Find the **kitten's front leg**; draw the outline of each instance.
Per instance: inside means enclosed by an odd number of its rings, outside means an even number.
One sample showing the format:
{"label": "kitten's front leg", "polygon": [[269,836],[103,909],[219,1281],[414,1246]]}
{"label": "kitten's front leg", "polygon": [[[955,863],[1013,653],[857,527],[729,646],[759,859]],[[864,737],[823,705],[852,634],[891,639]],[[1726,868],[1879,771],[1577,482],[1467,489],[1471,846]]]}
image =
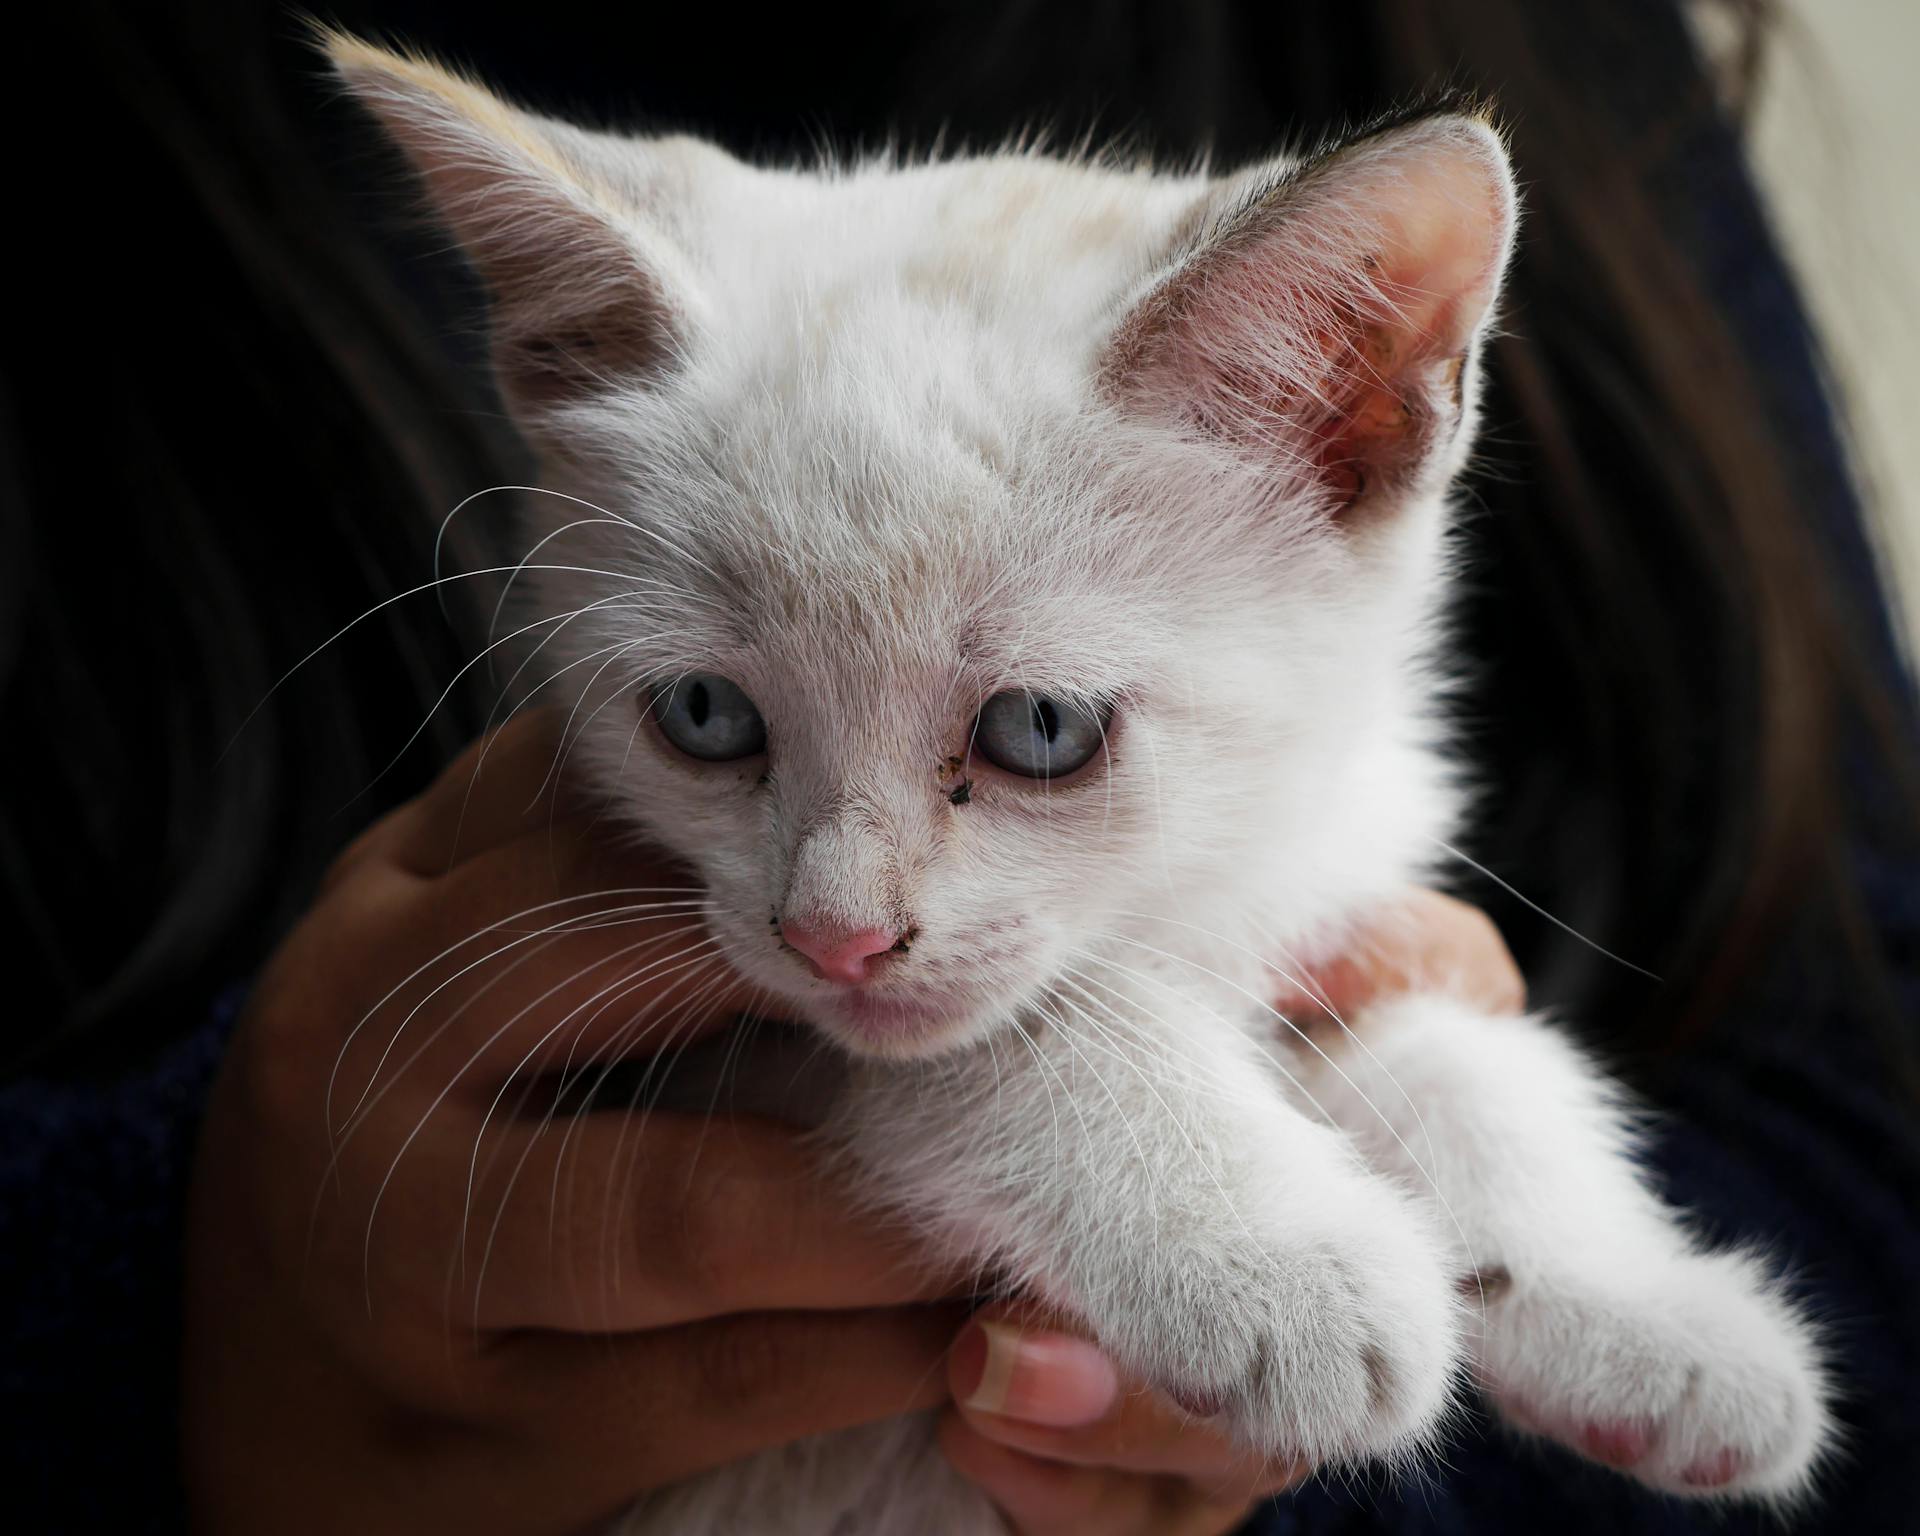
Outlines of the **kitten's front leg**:
{"label": "kitten's front leg", "polygon": [[1365,1149],[1374,1165],[1442,1198],[1462,1270],[1477,1268],[1486,1281],[1483,1314],[1474,1294],[1473,1350],[1484,1385],[1507,1418],[1674,1493],[1788,1496],[1804,1488],[1833,1433],[1815,1332],[1754,1257],[1703,1250],[1648,1189],[1633,1156],[1633,1134],[1616,1089],[1560,1035],[1537,1018],[1491,1018],[1444,997],[1414,997],[1368,1010],[1350,1036],[1315,1031],[1330,1060],[1301,1049],[1296,1071],[1313,1095]]}
{"label": "kitten's front leg", "polygon": [[864,1069],[833,1128],[867,1192],[941,1244],[1080,1315],[1120,1364],[1199,1410],[1216,1413],[1256,1451],[1344,1462],[1407,1449],[1432,1430],[1446,1405],[1458,1362],[1461,1316],[1444,1253],[1421,1206],[1364,1169],[1345,1138],[1285,1105],[1257,1044],[1197,1002],[1171,1022],[1167,996],[1148,1006],[1111,989],[1063,995],[1050,1022],[953,1060]]}

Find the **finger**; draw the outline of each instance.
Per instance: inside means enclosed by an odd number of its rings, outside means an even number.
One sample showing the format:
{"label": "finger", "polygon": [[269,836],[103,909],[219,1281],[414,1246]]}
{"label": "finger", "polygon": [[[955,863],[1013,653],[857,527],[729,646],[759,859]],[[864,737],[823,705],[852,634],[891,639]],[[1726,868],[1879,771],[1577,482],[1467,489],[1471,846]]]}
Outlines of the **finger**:
{"label": "finger", "polygon": [[482,1134],[457,1117],[421,1133],[397,1160],[372,1142],[349,1144],[331,1187],[319,1236],[332,1256],[369,1280],[341,1288],[342,1327],[358,1327],[370,1299],[387,1315],[396,1300],[419,1334],[440,1341],[449,1327],[486,1333],[531,1329],[618,1333],[672,1326],[731,1313],[871,1307],[953,1295],[963,1277],[933,1270],[904,1236],[858,1213],[820,1171],[802,1134],[766,1121],[711,1119],[700,1115],[591,1113],[555,1123],[503,1115]]}
{"label": "finger", "polygon": [[793,1441],[933,1407],[945,1397],[939,1357],[963,1314],[955,1307],[730,1316],[678,1329],[612,1338],[524,1335],[501,1360],[504,1415],[537,1431],[536,1469],[521,1469],[513,1493],[535,1501],[541,1529],[557,1525],[544,1501],[564,1497],[583,1516],[616,1514],[644,1490]]}
{"label": "finger", "polygon": [[602,897],[607,908],[625,911],[656,898],[680,898],[682,905],[697,907],[705,892],[697,876],[671,860],[622,838],[599,817],[576,813],[552,822],[543,822],[470,857],[422,891],[422,910],[435,912],[451,937],[497,927],[525,933],[547,922],[580,921],[583,904]]}
{"label": "finger", "polygon": [[987,1438],[957,1412],[943,1414],[938,1431],[941,1450],[955,1470],[982,1490],[1007,1519],[1017,1536],[1223,1536],[1243,1521],[1251,1501],[1217,1504],[1176,1479],[1045,1461]]}
{"label": "finger", "polygon": [[399,864],[423,876],[436,877],[465,860],[548,825],[563,814],[559,767],[563,757],[563,719],[550,709],[530,709],[474,741],[441,773],[428,791],[407,807],[386,850]]}
{"label": "finger", "polygon": [[536,831],[466,862],[443,880],[370,890],[368,878],[336,893],[337,908],[359,962],[336,1021],[348,1038],[334,1077],[352,1096],[409,1071],[413,1087],[435,1096],[451,1082],[483,1095],[510,1072],[546,1070],[560,1063],[658,1050],[671,1040],[722,1027],[758,995],[734,976],[701,919],[705,899],[692,883],[662,883],[650,869],[625,869],[577,819],[549,834]]}
{"label": "finger", "polygon": [[957,1413],[943,1414],[938,1433],[941,1450],[955,1470],[982,1490],[1007,1519],[1018,1536],[1073,1536],[1077,1533],[1111,1532],[1115,1536],[1149,1532],[1153,1501],[1140,1479],[1120,1478],[1089,1468],[1043,1461],[986,1438]]}
{"label": "finger", "polygon": [[473,740],[436,778],[426,791],[366,826],[335,859],[323,882],[323,890],[375,859],[421,878],[438,878],[463,859],[555,822],[566,803],[554,767],[561,762],[560,720],[552,710],[534,708]]}
{"label": "finger", "polygon": [[486,1326],[628,1329],[656,1327],[733,1313],[882,1306],[952,1296],[965,1277],[930,1266],[905,1234],[855,1210],[842,1189],[821,1173],[803,1134],[763,1121],[679,1115],[643,1117],[637,1128],[605,1115],[586,1117],[570,1150],[554,1151],[562,1136],[537,1136],[521,1196],[504,1204],[495,1248],[500,1262],[479,1286],[480,1314]]}
{"label": "finger", "polygon": [[1379,998],[1420,990],[1448,992],[1494,1012],[1513,1013],[1525,1009],[1525,981],[1496,926],[1480,909],[1438,892],[1417,888],[1374,917],[1335,954],[1280,972],[1286,985],[1276,1007],[1301,1027],[1331,1026],[1354,1015]]}
{"label": "finger", "polygon": [[1525,1009],[1526,983],[1496,924],[1479,908],[1437,891],[1415,887],[1381,925],[1383,933],[1392,927],[1410,950],[1403,969],[1409,990],[1415,983],[1451,993],[1494,1012],[1516,1013]]}
{"label": "finger", "polygon": [[341,852],[337,854],[322,877],[318,890],[322,896],[375,862],[390,863],[393,849],[405,835],[405,825],[414,812],[411,801],[384,814],[360,830]]}
{"label": "finger", "polygon": [[1026,1307],[988,1308],[969,1323],[949,1355],[949,1386],[959,1410],[978,1433],[1002,1445],[1054,1461],[1184,1477],[1207,1489],[1227,1490],[1237,1498],[1287,1485],[1298,1473],[1293,1463],[1271,1464],[1235,1443],[1218,1427],[1176,1405],[1159,1392],[1126,1382],[1093,1343],[1065,1330],[1062,1320]]}

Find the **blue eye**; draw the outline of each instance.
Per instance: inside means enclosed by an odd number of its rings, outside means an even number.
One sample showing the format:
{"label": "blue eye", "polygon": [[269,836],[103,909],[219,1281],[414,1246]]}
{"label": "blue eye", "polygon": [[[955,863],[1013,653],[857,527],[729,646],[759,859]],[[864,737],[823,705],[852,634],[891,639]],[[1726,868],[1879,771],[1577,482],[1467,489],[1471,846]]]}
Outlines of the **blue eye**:
{"label": "blue eye", "polygon": [[695,759],[717,762],[754,756],[766,748],[766,729],[761,715],[747,695],[732,682],[715,674],[690,674],[654,691],[650,708],[662,732],[673,745]]}
{"label": "blue eye", "polygon": [[1001,693],[988,700],[978,716],[974,742],[990,761],[1011,773],[1042,780],[1068,775],[1089,762],[1104,742],[1105,716],[1055,697],[1018,690]]}

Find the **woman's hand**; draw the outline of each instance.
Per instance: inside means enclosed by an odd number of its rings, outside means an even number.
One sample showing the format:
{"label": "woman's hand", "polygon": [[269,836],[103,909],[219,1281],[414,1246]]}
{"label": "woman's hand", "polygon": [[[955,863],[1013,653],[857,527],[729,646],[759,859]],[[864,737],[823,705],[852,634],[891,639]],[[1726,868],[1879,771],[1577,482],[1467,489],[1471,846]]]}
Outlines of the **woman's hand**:
{"label": "woman's hand", "polygon": [[1417,991],[1446,993],[1494,1014],[1515,1014],[1525,1009],[1526,982],[1493,921],[1472,905],[1435,891],[1412,888],[1351,935],[1341,950],[1323,960],[1310,961],[1304,970],[1275,970],[1285,984],[1275,1007],[1305,1029],[1352,1018],[1376,999]]}
{"label": "woman's hand", "polygon": [[[971,1321],[948,1357],[948,1381],[955,1405],[942,1416],[941,1443],[950,1463],[989,1495],[1019,1536],[1224,1536],[1243,1523],[1257,1503],[1304,1480],[1313,1468],[1289,1460],[1263,1461],[1236,1447],[1208,1422],[1136,1383],[1127,1382],[1072,1322],[1030,1307],[989,1308]],[[1478,910],[1436,892],[1414,891],[1325,963],[1290,974],[1277,1008],[1309,1030],[1314,1019],[1354,1021],[1370,1001],[1419,987],[1446,990],[1496,1012],[1517,1012],[1524,1006],[1525,982],[1494,925]]]}
{"label": "woman's hand", "polygon": [[740,1001],[699,921],[697,893],[658,862],[610,853],[612,834],[550,791],[553,722],[529,717],[471,750],[429,793],[373,826],[340,860],[313,907],[260,978],[209,1108],[192,1197],[185,1352],[185,1456],[198,1531],[573,1532],[614,1514],[644,1491],[778,1443],[943,1402],[940,1360],[965,1314],[925,1302],[947,1289],[811,1174],[797,1133],[763,1120],[574,1112],[605,1062],[675,1050],[694,1034],[727,1025]]}

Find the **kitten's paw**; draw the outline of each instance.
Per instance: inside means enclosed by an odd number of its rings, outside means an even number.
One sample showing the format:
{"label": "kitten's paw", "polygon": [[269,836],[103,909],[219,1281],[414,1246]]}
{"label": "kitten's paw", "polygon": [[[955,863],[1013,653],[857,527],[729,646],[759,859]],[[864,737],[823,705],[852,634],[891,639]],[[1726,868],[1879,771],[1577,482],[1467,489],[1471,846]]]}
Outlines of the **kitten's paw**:
{"label": "kitten's paw", "polygon": [[1109,1347],[1193,1412],[1218,1418],[1228,1431],[1258,1451],[1340,1464],[1408,1452],[1433,1433],[1449,1404],[1461,1361],[1462,1319],[1441,1251],[1414,1208],[1385,1184],[1364,1183],[1316,1210],[1290,1209],[1255,1228],[1180,1247],[1152,1270],[1152,1293],[1139,1296],[1139,1323]]}
{"label": "kitten's paw", "polygon": [[1487,1307],[1486,1329],[1478,1350],[1481,1374],[1490,1395],[1508,1420],[1668,1492],[1695,1497],[1740,1496],[1788,1499],[1805,1490],[1834,1433],[1815,1333],[1754,1260],[1738,1253],[1663,1258],[1631,1277],[1568,1281],[1518,1280]]}

